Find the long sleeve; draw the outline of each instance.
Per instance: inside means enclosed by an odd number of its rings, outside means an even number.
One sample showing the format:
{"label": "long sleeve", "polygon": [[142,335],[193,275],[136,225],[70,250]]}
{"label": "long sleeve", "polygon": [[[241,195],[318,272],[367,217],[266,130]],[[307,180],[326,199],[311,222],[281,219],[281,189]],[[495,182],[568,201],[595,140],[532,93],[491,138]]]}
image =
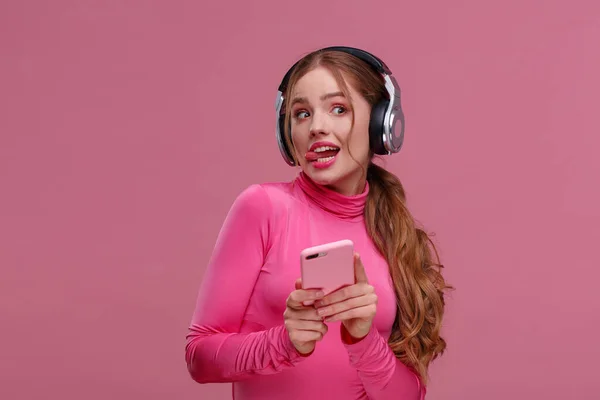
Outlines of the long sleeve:
{"label": "long sleeve", "polygon": [[356,369],[370,400],[421,400],[425,398],[426,389],[414,372],[397,359],[386,341],[373,326],[367,336],[357,343],[351,344],[344,343],[349,355],[350,363]]}
{"label": "long sleeve", "polygon": [[260,185],[251,185],[239,195],[229,211],[219,235],[201,285],[195,310],[186,340],[185,357],[189,373],[194,380],[200,383],[231,382],[241,380],[256,374],[273,374],[292,366],[302,359],[291,342],[283,325],[257,332],[240,333],[242,320],[269,247],[269,229],[271,206],[268,195]]}

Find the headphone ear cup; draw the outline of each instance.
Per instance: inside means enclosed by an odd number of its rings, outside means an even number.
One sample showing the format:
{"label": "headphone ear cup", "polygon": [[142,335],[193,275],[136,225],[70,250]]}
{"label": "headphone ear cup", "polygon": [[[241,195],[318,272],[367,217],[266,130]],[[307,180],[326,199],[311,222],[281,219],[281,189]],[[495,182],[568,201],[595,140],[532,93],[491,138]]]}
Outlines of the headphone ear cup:
{"label": "headphone ear cup", "polygon": [[370,148],[375,154],[382,155],[387,154],[384,144],[383,138],[384,130],[384,120],[386,111],[389,104],[389,100],[382,100],[372,108],[371,113],[369,127],[369,134]]}
{"label": "headphone ear cup", "polygon": [[285,154],[286,160],[289,164],[295,164],[294,158],[286,140],[285,139],[285,114],[281,114],[278,119],[278,134],[280,142],[283,148]]}

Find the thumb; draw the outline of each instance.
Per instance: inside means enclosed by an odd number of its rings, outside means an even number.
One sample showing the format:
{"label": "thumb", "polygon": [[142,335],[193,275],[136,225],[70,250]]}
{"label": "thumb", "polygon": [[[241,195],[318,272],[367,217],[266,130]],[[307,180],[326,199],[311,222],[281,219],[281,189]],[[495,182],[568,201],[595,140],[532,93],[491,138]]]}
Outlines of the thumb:
{"label": "thumb", "polygon": [[302,282],[301,278],[298,278],[295,283],[295,289],[297,290],[302,289]]}
{"label": "thumb", "polygon": [[368,283],[368,279],[362,262],[359,254],[358,253],[354,253],[354,263],[355,277],[356,283]]}

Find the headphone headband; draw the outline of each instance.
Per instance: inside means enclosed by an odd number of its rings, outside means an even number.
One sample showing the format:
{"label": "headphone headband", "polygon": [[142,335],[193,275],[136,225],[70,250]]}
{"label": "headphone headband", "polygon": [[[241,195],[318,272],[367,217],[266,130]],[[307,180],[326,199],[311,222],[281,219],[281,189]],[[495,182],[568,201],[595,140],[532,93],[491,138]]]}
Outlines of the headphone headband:
{"label": "headphone headband", "polygon": [[[350,54],[362,60],[368,64],[378,72],[383,75],[391,75],[391,71],[383,61],[369,52],[356,48],[344,46],[331,46],[318,50],[318,52],[329,51],[338,51]],[[292,73],[300,60],[295,63],[292,66],[286,73],[279,86],[278,90],[283,93],[284,93]]]}
{"label": "headphone headband", "polygon": [[[316,51],[316,52],[331,51],[345,52],[362,60],[383,76],[389,98],[376,104],[371,111],[371,118],[369,128],[370,145],[373,152],[380,155],[396,153],[401,149],[404,138],[404,118],[400,98],[400,89],[390,70],[382,60],[368,52],[357,48],[344,46],[330,46]],[[300,61],[300,59],[287,71],[279,86],[275,105],[277,121],[276,133],[279,149],[284,160],[291,166],[296,166],[295,159],[284,138],[284,122],[285,116],[282,112],[285,92],[291,75]]]}

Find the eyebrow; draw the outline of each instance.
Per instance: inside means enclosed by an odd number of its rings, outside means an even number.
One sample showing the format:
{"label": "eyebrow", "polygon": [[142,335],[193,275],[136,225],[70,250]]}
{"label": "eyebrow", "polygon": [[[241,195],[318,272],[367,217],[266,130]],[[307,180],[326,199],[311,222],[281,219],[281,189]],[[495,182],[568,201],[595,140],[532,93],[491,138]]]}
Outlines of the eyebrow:
{"label": "eyebrow", "polygon": [[[338,91],[336,92],[328,93],[321,96],[319,100],[324,101],[330,98],[337,97],[345,97],[343,93],[344,92]],[[297,103],[306,103],[307,99],[304,97],[296,97],[291,101],[291,106],[295,105]]]}

